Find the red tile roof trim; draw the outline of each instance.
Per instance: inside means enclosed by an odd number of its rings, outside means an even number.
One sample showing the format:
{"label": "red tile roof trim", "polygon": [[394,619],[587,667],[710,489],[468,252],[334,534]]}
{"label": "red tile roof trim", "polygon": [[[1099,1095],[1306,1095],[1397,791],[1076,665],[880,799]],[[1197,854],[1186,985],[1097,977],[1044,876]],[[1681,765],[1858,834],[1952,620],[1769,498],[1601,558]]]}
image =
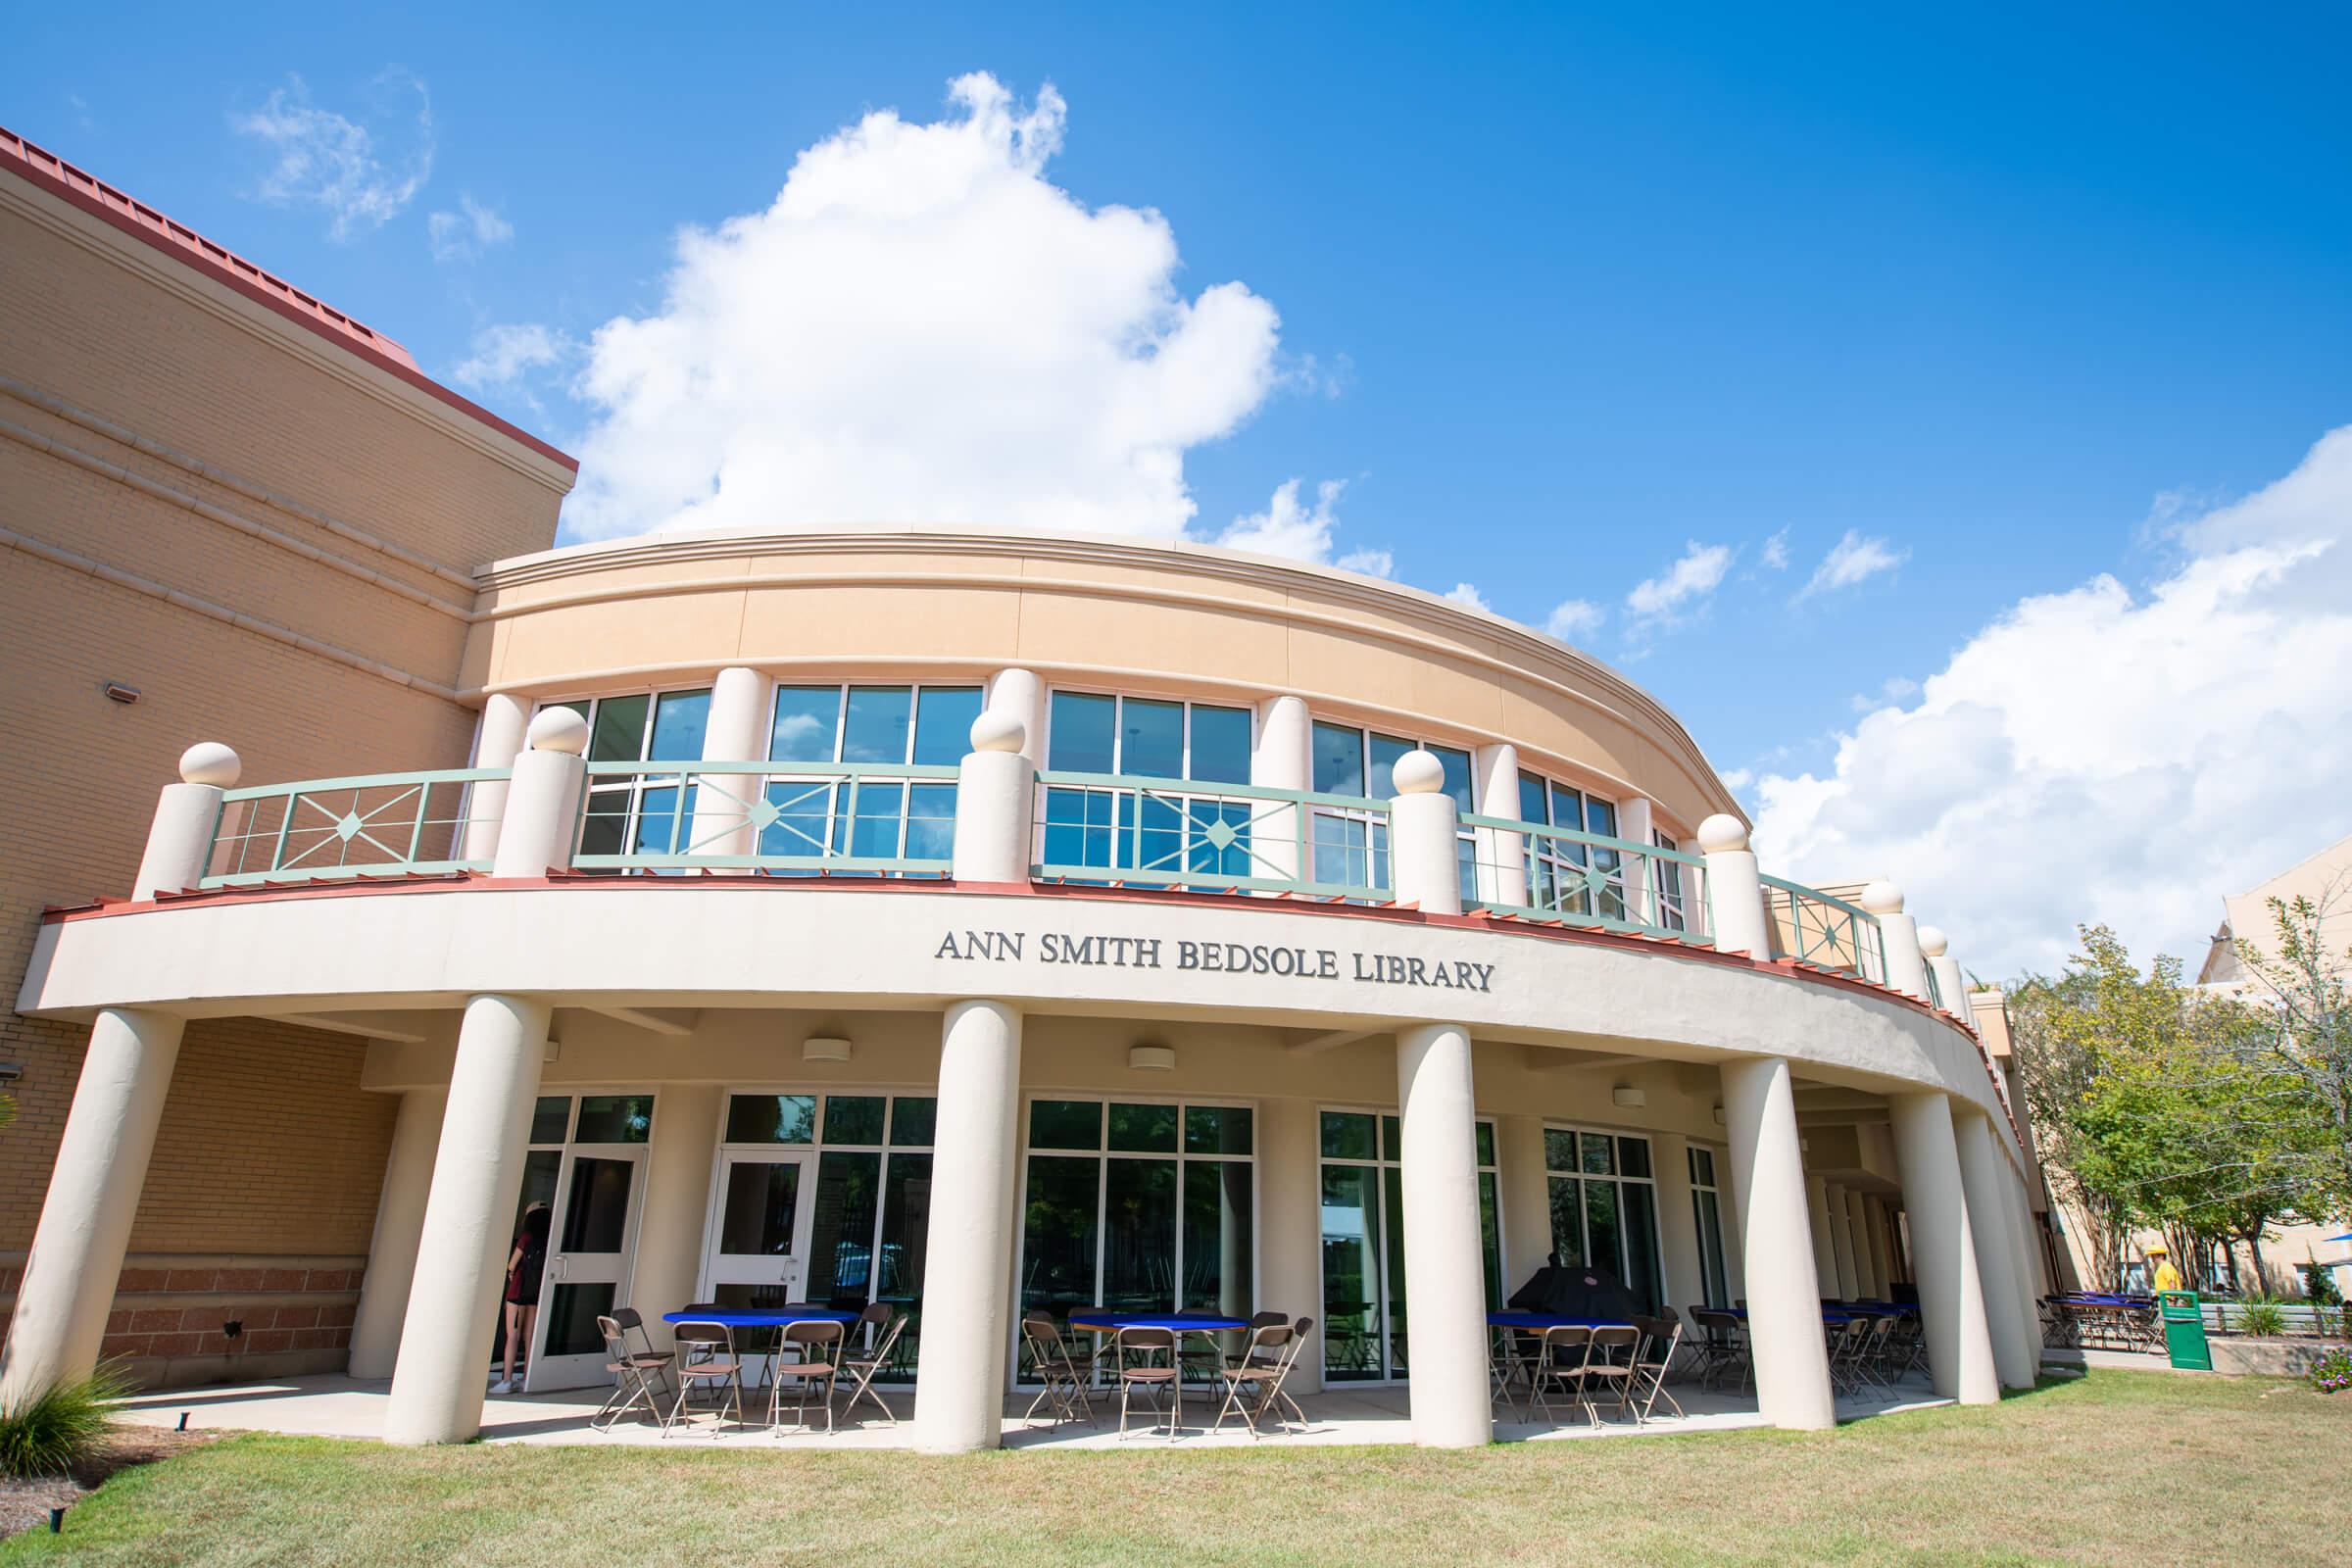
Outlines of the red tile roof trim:
{"label": "red tile roof trim", "polygon": [[0,167],[318,335],[453,409],[576,473],[578,461],[424,375],[405,346],[335,309],[10,130],[0,126]]}

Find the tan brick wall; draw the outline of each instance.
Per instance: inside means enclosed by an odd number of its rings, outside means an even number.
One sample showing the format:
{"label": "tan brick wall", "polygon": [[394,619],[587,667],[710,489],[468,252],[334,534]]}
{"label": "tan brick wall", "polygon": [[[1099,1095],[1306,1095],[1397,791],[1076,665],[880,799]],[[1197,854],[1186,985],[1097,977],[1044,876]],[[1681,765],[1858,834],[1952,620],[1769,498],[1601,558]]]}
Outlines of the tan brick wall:
{"label": "tan brick wall", "polygon": [[[239,752],[247,783],[463,765],[475,714],[429,689],[456,684],[466,622],[416,598],[467,609],[468,591],[398,553],[410,550],[454,570],[552,544],[561,497],[540,463],[504,461],[463,416],[417,412],[411,394],[383,395],[333,347],[272,318],[256,324],[212,284],[8,176],[0,176],[0,528],[410,674],[424,690],[0,542],[0,1006],[14,1000],[44,907],[128,892],[157,795],[188,744],[220,739]],[[147,1382],[171,1384],[250,1371],[271,1375],[341,1364],[398,1102],[361,1090],[362,1041],[261,1020],[231,1018],[189,1025],[159,1133],[107,1342]],[[0,1313],[11,1306],[87,1044],[86,1026],[0,1014],[0,1059],[22,1063],[18,1123],[0,1134]],[[106,700],[108,680],[139,689],[135,706]],[[370,537],[355,539],[319,522],[320,514]],[[233,1343],[220,1331],[233,1315],[246,1331]]]}

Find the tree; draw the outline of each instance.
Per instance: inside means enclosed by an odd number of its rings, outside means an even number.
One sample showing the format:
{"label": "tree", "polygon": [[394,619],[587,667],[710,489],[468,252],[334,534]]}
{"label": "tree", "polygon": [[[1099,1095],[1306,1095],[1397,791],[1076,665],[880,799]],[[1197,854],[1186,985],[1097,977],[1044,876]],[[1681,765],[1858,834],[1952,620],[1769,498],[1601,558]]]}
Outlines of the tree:
{"label": "tree", "polygon": [[2229,1054],[2236,1066],[2263,1079],[2288,1121],[2305,1123],[2308,1135],[2278,1156],[2298,1195],[2297,1208],[2308,1214],[2352,1217],[2352,948],[2332,951],[2327,946],[2326,927],[2347,894],[2341,882],[2318,898],[2268,899],[2275,952],[2242,939],[2236,945],[2241,962],[2254,977],[2253,1002],[2244,1008],[2243,1026],[2229,1041]]}

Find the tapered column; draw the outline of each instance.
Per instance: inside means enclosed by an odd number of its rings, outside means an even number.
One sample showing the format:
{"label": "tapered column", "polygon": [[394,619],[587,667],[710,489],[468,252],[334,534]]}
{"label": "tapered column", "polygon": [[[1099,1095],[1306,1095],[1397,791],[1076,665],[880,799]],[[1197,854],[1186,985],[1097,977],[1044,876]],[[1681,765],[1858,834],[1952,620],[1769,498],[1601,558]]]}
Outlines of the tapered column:
{"label": "tapered column", "polygon": [[927,1452],[956,1452],[996,1446],[1001,1438],[1010,1319],[1021,1019],[1017,1009],[998,1002],[971,999],[951,1004],[944,1019],[924,1295],[923,1340],[917,1368],[916,1444]]}
{"label": "tapered column", "polygon": [[1260,1249],[1259,1308],[1316,1320],[1315,1340],[1300,1350],[1287,1385],[1295,1393],[1315,1393],[1322,1388],[1321,1226],[1317,1105],[1311,1099],[1277,1097],[1259,1102],[1256,1129]]}
{"label": "tapered column", "polygon": [[1758,862],[1750,847],[1746,826],[1729,813],[1718,813],[1700,822],[1696,838],[1705,858],[1707,922],[1705,927],[1720,952],[1743,954],[1763,960],[1772,957],[1770,935],[1764,908]]}
{"label": "tapered column", "polygon": [[645,1166],[643,1202],[629,1283],[622,1302],[636,1306],[645,1317],[649,1339],[659,1348],[672,1344],[672,1329],[659,1314],[676,1305],[700,1298],[698,1288],[705,1225],[726,1094],[720,1087],[701,1084],[665,1084],[661,1091],[660,1119]]}
{"label": "tapered column", "polygon": [[1875,1195],[1864,1195],[1863,1205],[1879,1298],[1892,1300],[1895,1278],[1888,1238],[1889,1225],[1886,1204]]}
{"label": "tapered column", "polygon": [[350,1374],[360,1379],[389,1378],[394,1370],[416,1267],[447,1099],[446,1089],[418,1088],[402,1095],[370,1242],[368,1259],[351,1338]]}
{"label": "tapered column", "polygon": [[[531,709],[531,699],[513,693],[493,693],[484,702],[472,766],[484,769],[511,769],[523,745]],[[488,860],[495,857],[510,787],[508,779],[479,780],[469,787],[462,858],[471,860]]]}
{"label": "tapered column", "polygon": [[1886,1282],[1876,1272],[1869,1243],[1867,1214],[1865,1208],[1865,1195],[1849,1189],[1844,1194],[1846,1228],[1852,1239],[1857,1294],[1855,1298],[1877,1300],[1885,1298]]}
{"label": "tapered column", "polygon": [[[1524,907],[1529,902],[1526,835],[1520,832],[1481,827],[1474,832],[1478,898],[1492,904]],[[1479,748],[1475,758],[1478,812],[1491,817],[1520,820],[1522,813],[1519,786],[1519,768],[1517,749],[1506,742]]]}
{"label": "tapered column", "polygon": [[13,1412],[55,1386],[87,1377],[96,1363],[183,1029],[183,1019],[144,1010],[108,1008],[97,1015],[18,1296],[0,1367],[0,1412]]}
{"label": "tapered column", "polygon": [[1457,915],[1462,909],[1454,801],[1445,792],[1443,763],[1430,752],[1415,749],[1396,760],[1392,768],[1393,785],[1399,793],[1391,800],[1391,856],[1395,901],[1431,914]]}
{"label": "tapered column", "polygon": [[545,1001],[488,993],[470,998],[466,1005],[386,1413],[385,1438],[396,1445],[466,1442],[478,1434],[485,1389],[484,1360],[497,1318],[504,1266],[512,1237],[551,1015]]}
{"label": "tapered column", "polygon": [[1893,1096],[1889,1102],[1923,1322],[1936,1392],[1966,1403],[1992,1403],[1999,1399],[1999,1382],[1947,1097],[1938,1091]]}
{"label": "tapered column", "polygon": [[[1305,701],[1298,696],[1285,694],[1265,700],[1258,708],[1257,733],[1251,752],[1250,783],[1259,787],[1301,792],[1312,789],[1311,716]],[[1296,804],[1260,803],[1254,808],[1250,850],[1253,874],[1278,877],[1311,875],[1311,815]]]}
{"label": "tapered column", "polygon": [[1408,1363],[1413,1370],[1410,1399],[1415,1443],[1432,1447],[1475,1446],[1493,1441],[1493,1416],[1489,1381],[1470,1037],[1461,1026],[1436,1023],[1403,1031],[1397,1036],[1401,1152],[1399,1178],[1405,1237]]}
{"label": "tapered column", "polygon": [[[765,674],[745,666],[721,668],[714,677],[701,759],[708,761],[745,762],[764,760],[769,753],[774,711],[773,683]],[[715,773],[698,777],[685,853],[709,856],[746,856],[758,853],[759,836],[754,817],[765,785],[759,774]]]}
{"label": "tapered column", "polygon": [[585,775],[584,750],[589,737],[586,719],[568,708],[549,708],[534,716],[527,730],[529,748],[515,758],[491,874],[501,878],[536,878],[569,866],[578,829]]}
{"label": "tapered column", "polygon": [[1860,1299],[1860,1283],[1846,1202],[1847,1193],[1842,1186],[1831,1185],[1825,1189],[1837,1287],[1835,1294],[1838,1300]]}
{"label": "tapered column", "polygon": [[2022,1298],[2015,1277],[2015,1255],[2010,1243],[2010,1215],[2001,1191],[2005,1176],[1985,1116],[1971,1108],[1955,1107],[1953,1118],[1955,1140],[1997,1371],[2002,1383],[2009,1388],[2033,1388],[2038,1359],[2020,1314]]}
{"label": "tapered column", "polygon": [[1825,1429],[1835,1425],[1835,1407],[1828,1372],[1806,1190],[1789,1070],[1784,1057],[1760,1057],[1727,1062],[1721,1070],[1735,1197],[1741,1223],[1749,1331],[1760,1412],[1777,1427],[1804,1430]]}
{"label": "tapered column", "polygon": [[2021,1297],[2021,1314],[2036,1379],[2044,1347],[2039,1298],[2044,1294],[2038,1268],[2030,1207],[2024,1186],[2013,1174],[2002,1184],[2009,1214],[2011,1243],[2018,1272],[2017,1281]]}
{"label": "tapered column", "polygon": [[1817,1174],[1807,1174],[1804,1183],[1812,1257],[1819,1298],[1837,1298],[1840,1293],[1829,1207],[1826,1178]]}

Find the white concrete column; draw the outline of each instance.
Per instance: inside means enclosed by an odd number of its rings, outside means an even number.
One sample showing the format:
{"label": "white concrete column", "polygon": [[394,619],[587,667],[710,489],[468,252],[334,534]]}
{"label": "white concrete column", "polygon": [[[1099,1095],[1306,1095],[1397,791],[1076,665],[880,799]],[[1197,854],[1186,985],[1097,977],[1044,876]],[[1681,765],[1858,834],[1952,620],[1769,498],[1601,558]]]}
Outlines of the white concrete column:
{"label": "white concrete column", "polygon": [[162,788],[130,897],[135,901],[151,900],[158,893],[196,889],[207,869],[226,789],[235,786],[242,764],[233,750],[219,743],[200,743],[187,749],[178,762],[182,782]]}
{"label": "white concrete column", "polygon": [[1839,1294],[1839,1284],[1830,1218],[1826,1178],[1808,1172],[1804,1181],[1812,1254],[1819,1298],[1836,1298]]}
{"label": "white concrete column", "polygon": [[551,1017],[547,1002],[484,993],[466,1001],[385,1420],[385,1440],[406,1445],[460,1443],[477,1436],[486,1385],[485,1352],[492,1340]]}
{"label": "white concrete column", "polygon": [[[760,761],[767,758],[773,724],[774,687],[770,677],[747,666],[728,666],[717,671],[713,683],[701,760],[731,762]],[[687,853],[714,856],[747,856],[757,853],[759,835],[751,817],[764,791],[763,779],[756,774],[718,773],[696,778],[694,813],[684,848]]]}
{"label": "white concrete column", "polygon": [[2013,1172],[2002,1183],[2021,1301],[2021,1317],[2034,1372],[2038,1374],[2044,1345],[2040,1312],[2040,1298],[2044,1294],[2026,1191]]}
{"label": "white concrete column", "polygon": [[1868,1223],[1862,1193],[1848,1188],[1844,1195],[1845,1227],[1851,1238],[1858,1299],[1884,1299],[1884,1281],[1876,1275],[1869,1244]]}
{"label": "white concrete column", "polygon": [[[1653,925],[1661,923],[1651,883],[1652,862],[1645,857],[1627,856],[1625,859],[1623,874],[1628,916],[1637,921]],[[1653,810],[1651,800],[1642,796],[1630,796],[1616,803],[1617,838],[1646,848],[1652,844]]]}
{"label": "white concrete column", "polygon": [[586,719],[567,708],[541,710],[528,726],[529,749],[515,759],[491,875],[502,878],[537,878],[569,865],[578,830],[585,770],[582,755],[590,735]]}
{"label": "white concrete column", "polygon": [[697,1288],[725,1093],[719,1086],[699,1084],[663,1084],[660,1091],[658,1112],[644,1173],[645,1190],[630,1279],[615,1303],[635,1306],[644,1317],[649,1336],[659,1348],[671,1344],[671,1326],[662,1321],[661,1313],[706,1298]]}
{"label": "white concrete column", "polygon": [[1956,958],[1949,955],[1947,938],[1940,929],[1931,926],[1920,926],[1917,934],[1923,957],[1936,984],[1940,1008],[1973,1030],[1975,1026],[1972,1009],[1968,1001],[1965,977]]}
{"label": "white concrete column", "polygon": [[1022,749],[1026,736],[1014,716],[986,709],[970,728],[972,751],[961,760],[953,846],[953,871],[957,882],[1026,885],[1031,878],[1035,767]]}
{"label": "white concrete column", "polygon": [[[492,693],[483,705],[471,766],[486,769],[510,769],[522,749],[532,706],[531,699],[516,693]],[[510,785],[506,779],[478,781],[469,788],[462,858],[487,861],[495,857]]]}
{"label": "white concrete column", "polygon": [[1838,1299],[1851,1300],[1860,1298],[1860,1285],[1846,1201],[1847,1194],[1843,1186],[1826,1185],[1825,1192]]}
{"label": "white concrete column", "polygon": [[1783,1057],[1762,1057],[1728,1061],[1721,1069],[1729,1135],[1732,1183],[1741,1223],[1748,1321],[1760,1413],[1779,1428],[1824,1430],[1835,1425],[1835,1404],[1829,1377],[1812,1239],[1807,1219],[1808,1200],[1788,1064]]}
{"label": "white concrete column", "polygon": [[1021,1017],[1015,1008],[990,1000],[954,1003],[946,1011],[943,1029],[924,1297],[923,1338],[917,1372],[915,1420],[917,1446],[932,1452],[958,1452],[996,1446],[1000,1442],[1011,1323]]}
{"label": "white concrete column", "polygon": [[[1480,828],[1475,831],[1477,883],[1480,900],[1494,904],[1525,906],[1529,901],[1526,834],[1491,828]],[[1521,819],[1519,789],[1519,761],[1515,746],[1505,743],[1479,747],[1474,760],[1479,814],[1513,820]]]}
{"label": "white concrete column", "polygon": [[2020,1316],[2022,1299],[2015,1276],[2015,1255],[2009,1240],[2009,1213],[2001,1193],[2004,1175],[1985,1116],[1970,1107],[1955,1105],[1952,1110],[1954,1137],[1996,1369],[2004,1387],[2033,1388],[2039,1356],[2029,1343],[2027,1326]]}
{"label": "white concrete column", "polygon": [[98,1356],[185,1021],[148,1010],[105,1008],[96,1018],[21,1284],[0,1366],[0,1412],[14,1412],[54,1386],[89,1376]]}
{"label": "white concrete column", "polygon": [[1392,799],[1390,843],[1394,898],[1397,904],[1415,906],[1422,913],[1453,915],[1461,912],[1454,800],[1444,792],[1443,764],[1433,754],[1417,749],[1396,760],[1391,774],[1398,794]]}
{"label": "white concrete column", "polygon": [[1018,749],[1028,759],[1033,771],[1046,766],[1048,693],[1040,677],[1026,668],[1008,667],[998,671],[984,683],[984,712],[1017,720],[1022,727],[1022,741]]}
{"label": "white concrete column", "polygon": [[1749,844],[1747,829],[1738,818],[1721,812],[1700,822],[1697,840],[1705,858],[1708,913],[1706,928],[1720,952],[1744,954],[1763,960],[1773,956],[1757,861]]}
{"label": "white concrete column", "polygon": [[1544,1121],[1537,1115],[1510,1114],[1495,1117],[1498,1195],[1502,1211],[1503,1293],[1506,1298],[1544,1265],[1553,1249]]}
{"label": "white concrete column", "polygon": [[1999,1383],[1948,1098],[1934,1091],[1891,1096],[1889,1104],[1933,1383],[1936,1393],[1964,1403],[1993,1403],[1999,1399]]}
{"label": "white concrete column", "polygon": [[1895,1281],[1888,1241],[1888,1223],[1886,1205],[1876,1195],[1864,1195],[1863,1208],[1879,1299],[1893,1300],[1892,1289]]}
{"label": "white concrete column", "polygon": [[1258,1202],[1261,1237],[1258,1308],[1316,1320],[1315,1340],[1300,1350],[1287,1387],[1297,1393],[1320,1392],[1323,1384],[1321,1279],[1321,1221],[1318,1110],[1313,1101],[1287,1097],[1260,1101],[1256,1120]]}
{"label": "white concrete column", "polygon": [[1683,1135],[1661,1133],[1651,1135],[1653,1173],[1660,1227],[1662,1287],[1668,1303],[1679,1307],[1706,1299],[1704,1275],[1690,1180],[1689,1142]]}
{"label": "white concrete column", "polygon": [[[1259,787],[1303,792],[1312,788],[1311,715],[1303,698],[1286,694],[1266,699],[1258,705],[1256,733],[1251,752],[1250,782]],[[1252,875],[1298,877],[1311,869],[1311,814],[1293,805],[1261,803],[1253,812],[1251,831]]]}
{"label": "white concrete column", "polygon": [[1477,1446],[1493,1441],[1493,1414],[1489,1382],[1470,1036],[1460,1025],[1433,1024],[1400,1031],[1397,1040],[1400,1160],[1399,1181],[1405,1237],[1408,1363],[1413,1370],[1410,1403],[1414,1442],[1426,1447]]}
{"label": "white concrete column", "polygon": [[1885,984],[1891,989],[1924,1001],[1927,995],[1926,967],[1914,917],[1904,912],[1904,896],[1894,884],[1882,878],[1866,886],[1860,898],[1861,906],[1879,920],[1884,950]]}
{"label": "white concrete column", "polygon": [[393,1375],[418,1250],[447,1099],[445,1089],[421,1088],[406,1091],[401,1097],[351,1339],[349,1372],[354,1378],[384,1379]]}

